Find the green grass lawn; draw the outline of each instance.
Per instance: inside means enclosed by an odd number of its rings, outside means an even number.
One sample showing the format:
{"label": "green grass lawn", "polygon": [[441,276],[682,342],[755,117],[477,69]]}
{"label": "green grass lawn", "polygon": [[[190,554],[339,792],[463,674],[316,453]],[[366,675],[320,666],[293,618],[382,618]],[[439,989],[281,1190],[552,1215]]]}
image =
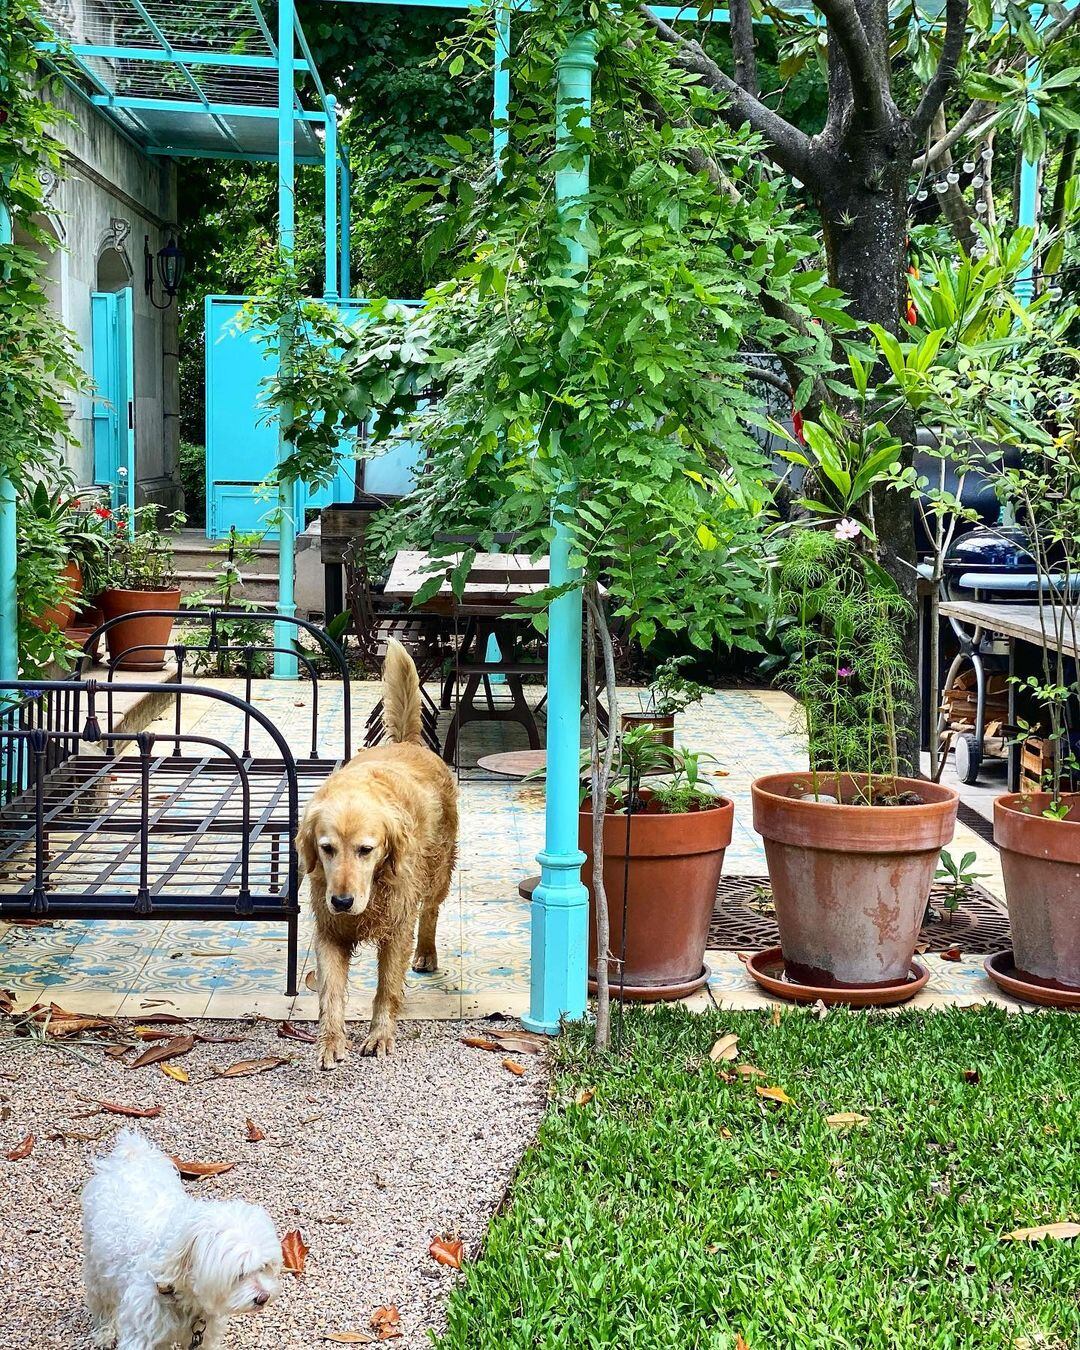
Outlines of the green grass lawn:
{"label": "green grass lawn", "polygon": [[[996,1009],[888,1014],[785,1012],[777,1026],[766,1012],[690,1015],[675,1007],[628,1013],[624,1052],[600,1062],[589,1053],[587,1032],[575,1027],[559,1042],[550,1109],[478,1260],[451,1299],[443,1350],[640,1348],[644,1350],[821,1350],[825,1347],[912,1350],[1077,1350],[1080,1345],[1080,1241],[1003,1242],[1015,1228],[1080,1218],[1080,1015],[1007,1015]],[[707,1056],[718,1036],[738,1033],[739,1061],[763,1069],[765,1077],[724,1079]],[[869,1115],[869,1123],[846,1130],[830,1127],[825,1117],[842,1111]],[[755,1088],[782,1086],[793,1105],[767,1103]],[[595,1093],[586,1105],[574,1101],[587,1088]]]}

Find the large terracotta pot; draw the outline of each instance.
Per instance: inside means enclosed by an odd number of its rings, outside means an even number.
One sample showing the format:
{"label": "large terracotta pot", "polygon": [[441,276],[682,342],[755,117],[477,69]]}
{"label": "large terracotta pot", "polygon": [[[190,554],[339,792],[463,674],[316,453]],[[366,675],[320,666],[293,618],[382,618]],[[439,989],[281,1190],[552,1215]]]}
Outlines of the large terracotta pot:
{"label": "large terracotta pot", "polygon": [[[663,814],[649,808],[650,790],[640,790],[647,809],[630,816],[629,866],[627,862],[627,815],[607,814],[604,826],[604,882],[607,895],[611,950],[617,958],[622,949],[624,887],[627,899],[625,969],[613,964],[610,970],[612,993],[617,997],[621,982],[627,999],[646,1001],[683,997],[704,985],[708,977],[704,954],[726,847],[731,841],[734,807],[730,800],[717,797],[713,807],[682,814]],[[594,978],[596,963],[595,901],[592,885],[592,817],[588,802],[579,815],[579,845],[587,860],[582,873],[590,895],[590,979]]]}
{"label": "large terracotta pot", "polygon": [[180,589],[148,590],[108,589],[101,594],[99,602],[106,621],[129,614],[133,617],[106,630],[105,636],[110,660],[121,669],[148,671],[162,669],[165,657],[164,647],[169,642],[174,622],[173,614],[157,615],[141,613],[150,610],[179,610],[181,595]]}
{"label": "large terracotta pot", "polygon": [[662,714],[642,712],[621,712],[620,717],[621,730],[626,730],[649,725],[655,729],[657,742],[670,748],[674,749],[674,713]]}
{"label": "large terracotta pot", "polygon": [[1013,944],[1013,959],[1017,974],[1033,982],[1080,992],[1080,799],[1073,805],[1068,818],[1059,820],[1042,816],[1052,797],[1046,793],[1002,795],[994,801],[994,838],[1000,852]]}
{"label": "large terracotta pot", "polygon": [[[840,987],[873,987],[896,983],[907,978],[941,850],[953,837],[958,801],[956,790],[920,780],[896,779],[896,793],[915,792],[924,800],[922,805],[873,806],[849,804],[861,779],[842,775],[839,804],[815,800],[806,794],[809,774],[785,773],[757,779],[752,785],[754,827],[763,837],[787,974],[803,983]],[[822,778],[820,792],[835,795],[835,777]]]}
{"label": "large terracotta pot", "polygon": [[53,624],[63,630],[69,628],[75,609],[75,604],[82,592],[83,579],[80,565],[74,561],[67,564],[60,575],[68,584],[68,600],[48,608],[39,616],[33,617],[30,621],[40,630],[45,631]]}

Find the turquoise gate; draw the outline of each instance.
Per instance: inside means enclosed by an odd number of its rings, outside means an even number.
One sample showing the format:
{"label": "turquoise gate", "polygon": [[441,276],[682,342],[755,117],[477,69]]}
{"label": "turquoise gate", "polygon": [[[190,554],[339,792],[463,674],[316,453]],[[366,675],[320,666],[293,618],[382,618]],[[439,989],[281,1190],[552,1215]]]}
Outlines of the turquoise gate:
{"label": "turquoise gate", "polygon": [[[273,370],[276,358],[267,350],[256,331],[239,329],[237,322],[248,298],[235,296],[209,296],[205,303],[207,537],[224,537],[233,525],[240,531],[263,530],[278,504],[276,492],[268,493],[260,487],[278,460],[278,432],[276,415],[269,416],[263,400],[263,382]],[[360,443],[342,442],[335,478],[330,485],[317,488],[296,484],[295,520],[302,523],[308,513],[336,501],[352,501],[357,489],[377,495],[400,495],[410,490],[422,448],[415,442],[396,442],[384,451],[365,437]],[[347,315],[358,313],[363,301],[334,302]]]}
{"label": "turquoise gate", "polygon": [[135,403],[133,347],[133,292],[128,287],[115,292],[95,292],[91,298],[92,338],[92,375],[97,393],[93,407],[94,483],[109,488],[111,508],[132,505],[136,479],[135,448]]}

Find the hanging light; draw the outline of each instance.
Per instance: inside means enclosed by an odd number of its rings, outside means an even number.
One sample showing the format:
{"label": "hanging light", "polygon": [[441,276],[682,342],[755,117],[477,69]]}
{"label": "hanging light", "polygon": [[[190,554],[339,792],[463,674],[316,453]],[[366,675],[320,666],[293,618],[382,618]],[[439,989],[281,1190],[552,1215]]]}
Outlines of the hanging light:
{"label": "hanging light", "polygon": [[963,164],[963,172],[970,174],[974,172],[976,166],[973,160],[966,160]]}
{"label": "hanging light", "polygon": [[985,182],[983,175],[979,174],[972,179],[972,187],[977,189],[982,188]]}
{"label": "hanging light", "polygon": [[976,212],[979,214],[984,214],[987,210],[987,203],[981,199],[975,203]]}
{"label": "hanging light", "polygon": [[936,193],[943,194],[947,191],[947,184],[943,181],[935,182],[934,189]]}
{"label": "hanging light", "polygon": [[954,170],[950,170],[946,176],[946,181],[948,185],[953,186],[957,185],[959,182],[959,173]]}
{"label": "hanging light", "polygon": [[[167,244],[154,255],[150,250],[149,236],[144,236],[144,290],[156,309],[164,310],[172,303],[179,289],[185,269],[186,259],[174,236],[170,236]],[[154,295],[155,279],[155,261],[157,279],[164,297],[163,303],[158,303]]]}
{"label": "hanging light", "polygon": [[928,191],[924,188],[920,188],[916,194],[916,201],[921,202],[925,202],[928,197]]}

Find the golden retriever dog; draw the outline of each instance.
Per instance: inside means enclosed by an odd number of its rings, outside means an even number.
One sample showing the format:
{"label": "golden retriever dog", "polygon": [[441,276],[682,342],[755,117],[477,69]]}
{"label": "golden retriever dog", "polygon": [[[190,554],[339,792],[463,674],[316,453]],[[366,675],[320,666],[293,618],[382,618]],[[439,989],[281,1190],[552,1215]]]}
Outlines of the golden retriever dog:
{"label": "golden retriever dog", "polygon": [[370,1029],[361,1053],[383,1057],[392,1051],[410,955],[414,971],[437,970],[436,929],[439,909],[448,892],[456,856],[458,814],[454,777],[440,757],[421,744],[421,699],[416,666],[403,647],[391,639],[384,658],[384,723],[393,743],[366,749],[328,777],[307,804],[297,837],[297,852],[308,877],[315,929],[319,1007],[318,1058],[323,1069],[332,1069],[347,1058],[349,1045],[344,1024],[350,962],[358,943],[373,942],[378,949],[378,977]]}

